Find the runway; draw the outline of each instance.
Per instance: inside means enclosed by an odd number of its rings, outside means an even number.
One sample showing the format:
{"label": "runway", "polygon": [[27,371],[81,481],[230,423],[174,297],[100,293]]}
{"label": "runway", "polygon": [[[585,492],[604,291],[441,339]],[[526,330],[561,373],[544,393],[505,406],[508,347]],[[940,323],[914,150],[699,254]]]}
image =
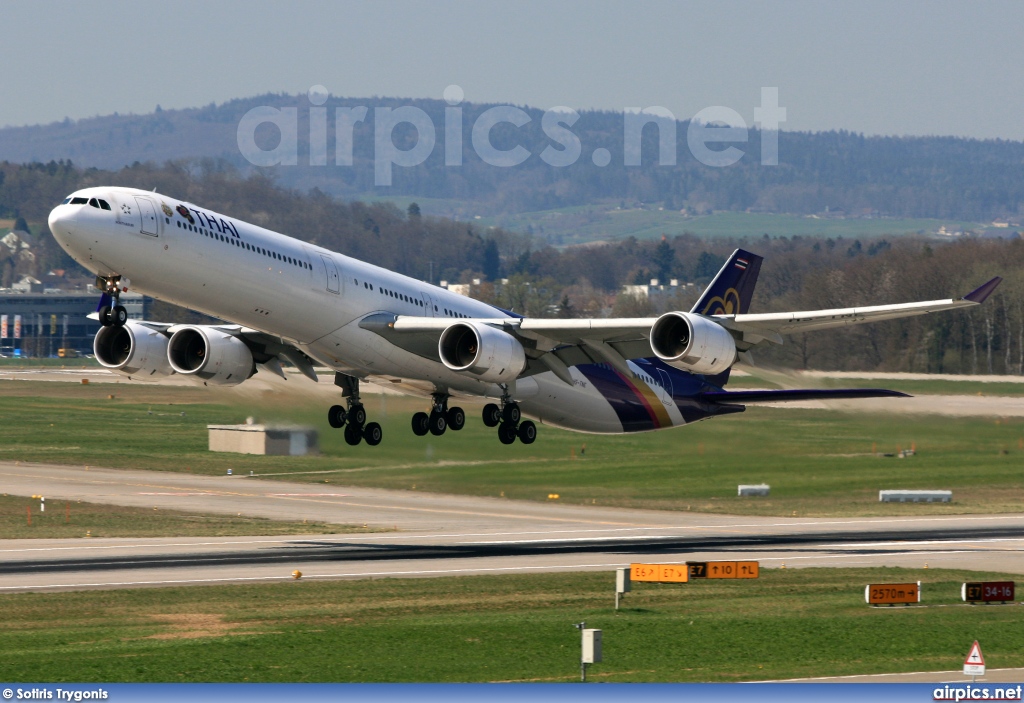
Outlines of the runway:
{"label": "runway", "polygon": [[0,482],[8,493],[113,504],[347,524],[365,524],[390,531],[367,534],[289,537],[19,540],[0,541],[0,592],[291,580],[294,569],[308,579],[406,577],[496,573],[607,570],[638,561],[677,563],[715,559],[758,559],[764,568],[830,566],[893,566],[987,570],[1024,574],[1024,514],[881,518],[774,518],[580,506],[252,479],[1,462]]}

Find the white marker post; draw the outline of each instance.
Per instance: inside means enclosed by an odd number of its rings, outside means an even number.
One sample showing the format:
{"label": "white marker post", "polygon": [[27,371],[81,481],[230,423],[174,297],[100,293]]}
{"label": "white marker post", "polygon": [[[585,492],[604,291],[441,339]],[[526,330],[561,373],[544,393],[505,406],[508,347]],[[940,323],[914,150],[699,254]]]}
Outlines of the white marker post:
{"label": "white marker post", "polygon": [[972,676],[972,684],[975,680],[975,677],[985,675],[985,662],[978,641],[974,641],[973,645],[964,663],[963,674]]}
{"label": "white marker post", "polygon": [[620,598],[626,593],[631,591],[631,585],[630,568],[626,567],[616,569],[616,582],[615,605],[615,609],[619,610]]}
{"label": "white marker post", "polygon": [[598,663],[602,661],[602,630],[587,628],[585,621],[574,625],[581,633],[581,682],[586,682],[586,668],[587,664]]}
{"label": "white marker post", "polygon": [[43,513],[45,512],[45,497],[41,496],[40,497],[40,512]]}

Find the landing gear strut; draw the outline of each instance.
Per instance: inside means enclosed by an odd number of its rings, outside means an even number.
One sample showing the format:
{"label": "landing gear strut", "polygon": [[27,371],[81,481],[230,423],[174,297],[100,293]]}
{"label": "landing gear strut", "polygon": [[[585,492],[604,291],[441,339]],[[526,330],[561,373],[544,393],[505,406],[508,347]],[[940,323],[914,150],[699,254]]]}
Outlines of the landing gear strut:
{"label": "landing gear strut", "polygon": [[126,308],[120,304],[119,299],[120,293],[121,276],[97,277],[96,287],[112,298],[113,306],[103,305],[98,312],[101,326],[122,326],[128,321],[128,314]]}
{"label": "landing gear strut", "polygon": [[455,431],[461,430],[465,424],[465,413],[461,407],[448,407],[449,395],[441,393],[432,395],[432,405],[430,413],[420,412],[414,414],[412,420],[412,431],[418,436],[424,436],[429,433],[439,437],[448,429]]}
{"label": "landing gear strut", "polygon": [[521,411],[518,405],[510,396],[507,386],[502,386],[503,393],[500,408],[497,404],[489,403],[483,408],[483,422],[487,427],[498,427],[498,437],[502,444],[513,444],[517,437],[524,444],[531,444],[535,441],[537,432],[535,423],[528,420],[520,422],[521,418]]}
{"label": "landing gear strut", "polygon": [[342,388],[342,396],[347,399],[348,408],[338,405],[332,406],[328,411],[328,421],[331,427],[337,429],[344,428],[344,438],[349,445],[354,446],[365,440],[368,445],[373,446],[380,444],[382,437],[382,430],[379,424],[375,422],[366,423],[367,416],[359,394],[359,379],[342,373],[335,373],[335,384]]}

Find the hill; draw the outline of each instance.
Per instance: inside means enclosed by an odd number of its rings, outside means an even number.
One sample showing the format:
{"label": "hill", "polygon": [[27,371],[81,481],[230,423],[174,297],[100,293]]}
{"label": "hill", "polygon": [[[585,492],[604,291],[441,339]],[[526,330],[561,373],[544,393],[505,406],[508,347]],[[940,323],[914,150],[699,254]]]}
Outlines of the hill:
{"label": "hill", "polygon": [[[641,143],[642,166],[624,166],[624,114],[604,111],[586,111],[570,129],[580,140],[581,156],[569,166],[551,166],[540,157],[546,147],[562,149],[542,128],[543,111],[523,106],[530,122],[518,128],[503,122],[491,129],[491,141],[497,149],[524,148],[529,156],[515,167],[490,166],[473,147],[472,128],[491,104],[463,104],[462,147],[453,146],[453,154],[461,154],[461,165],[446,165],[445,101],[386,98],[328,98],[326,140],[327,166],[310,165],[310,105],[306,96],[274,94],[184,110],[161,110],[145,115],[112,115],[45,125],[0,129],[0,159],[16,163],[69,160],[79,166],[116,170],[132,163],[206,158],[222,161],[248,173],[257,170],[240,154],[237,131],[244,114],[256,106],[297,109],[297,165],[258,169],[282,185],[302,191],[317,190],[348,199],[417,197],[427,213],[470,219],[585,206],[630,210],[641,204],[691,216],[723,211],[806,215],[828,213],[831,219],[928,218],[945,221],[988,222],[998,217],[1015,219],[1024,215],[1024,143],[996,140],[985,141],[947,137],[871,137],[845,132],[781,132],[777,167],[759,164],[761,132],[751,129],[740,160],[732,166],[707,166],[693,157],[687,145],[688,121],[676,122],[676,165],[658,165],[658,127],[646,126]],[[417,107],[429,117],[436,131],[436,144],[423,164],[394,167],[392,186],[375,186],[374,119],[377,108]],[[352,166],[338,166],[334,109],[367,106],[367,117],[354,125]],[[394,143],[404,150],[416,144],[416,129],[404,123],[393,130]],[[277,144],[277,130],[266,124],[255,132],[256,143],[266,150]],[[593,153],[606,148],[611,157],[608,166],[595,165]]]}

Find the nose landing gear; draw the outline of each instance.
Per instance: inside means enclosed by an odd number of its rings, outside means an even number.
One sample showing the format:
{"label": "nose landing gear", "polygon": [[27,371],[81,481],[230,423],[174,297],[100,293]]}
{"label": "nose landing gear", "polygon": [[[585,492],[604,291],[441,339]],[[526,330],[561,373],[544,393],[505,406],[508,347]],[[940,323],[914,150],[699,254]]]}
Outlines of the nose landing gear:
{"label": "nose landing gear", "polygon": [[328,421],[331,427],[338,429],[344,428],[344,439],[349,445],[354,446],[365,440],[368,445],[375,446],[379,445],[382,439],[382,428],[377,422],[366,423],[367,416],[359,394],[359,379],[337,372],[335,378],[335,384],[342,388],[343,397],[348,399],[348,409],[340,405],[334,405],[328,411]]}
{"label": "nose landing gear", "polygon": [[96,277],[96,287],[112,299],[113,305],[102,305],[98,311],[100,324],[105,327],[110,326],[122,327],[127,321],[128,317],[127,309],[118,302],[121,291],[121,275],[105,277]]}

